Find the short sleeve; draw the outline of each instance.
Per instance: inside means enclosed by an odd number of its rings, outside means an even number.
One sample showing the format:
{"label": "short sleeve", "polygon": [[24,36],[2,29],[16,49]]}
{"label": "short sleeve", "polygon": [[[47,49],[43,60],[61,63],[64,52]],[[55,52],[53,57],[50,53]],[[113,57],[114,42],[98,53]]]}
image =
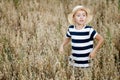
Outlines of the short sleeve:
{"label": "short sleeve", "polygon": [[66,33],[66,38],[71,38],[71,37],[70,33],[69,28]]}
{"label": "short sleeve", "polygon": [[95,38],[98,33],[95,31],[97,30],[95,30],[92,28],[91,27],[90,34],[90,38],[93,39]]}

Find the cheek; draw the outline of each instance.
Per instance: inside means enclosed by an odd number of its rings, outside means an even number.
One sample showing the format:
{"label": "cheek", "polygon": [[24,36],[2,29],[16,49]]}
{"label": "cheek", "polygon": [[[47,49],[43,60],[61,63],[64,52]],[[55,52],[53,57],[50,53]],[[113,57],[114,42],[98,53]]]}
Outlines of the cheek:
{"label": "cheek", "polygon": [[73,20],[75,23],[77,19],[74,17],[73,16]]}
{"label": "cheek", "polygon": [[85,18],[85,21],[87,21],[87,18]]}
{"label": "cheek", "polygon": [[75,21],[79,20],[79,17],[75,17],[73,18],[74,20]]}
{"label": "cheek", "polygon": [[86,15],[84,18],[85,19],[87,19]]}

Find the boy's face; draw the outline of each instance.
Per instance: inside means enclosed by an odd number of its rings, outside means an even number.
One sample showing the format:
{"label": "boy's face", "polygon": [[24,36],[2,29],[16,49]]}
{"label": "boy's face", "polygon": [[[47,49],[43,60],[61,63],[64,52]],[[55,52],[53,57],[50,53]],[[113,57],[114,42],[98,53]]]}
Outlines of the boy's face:
{"label": "boy's face", "polygon": [[73,19],[75,23],[76,24],[81,25],[85,24],[87,16],[86,12],[83,10],[79,10],[74,14]]}

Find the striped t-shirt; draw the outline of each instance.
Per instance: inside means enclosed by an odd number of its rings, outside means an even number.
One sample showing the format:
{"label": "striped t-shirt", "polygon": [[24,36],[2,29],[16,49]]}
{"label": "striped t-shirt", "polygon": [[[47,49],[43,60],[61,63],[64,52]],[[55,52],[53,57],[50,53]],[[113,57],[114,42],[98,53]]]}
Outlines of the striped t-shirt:
{"label": "striped t-shirt", "polygon": [[67,39],[68,38],[71,38],[72,54],[70,56],[70,62],[69,60],[70,64],[71,65],[77,67],[89,67],[89,58],[90,60],[89,55],[90,53],[93,49],[93,40],[97,34],[97,32],[90,26],[84,26],[82,29],[78,30],[74,27],[76,26],[71,25],[71,27],[70,25],[66,34]]}

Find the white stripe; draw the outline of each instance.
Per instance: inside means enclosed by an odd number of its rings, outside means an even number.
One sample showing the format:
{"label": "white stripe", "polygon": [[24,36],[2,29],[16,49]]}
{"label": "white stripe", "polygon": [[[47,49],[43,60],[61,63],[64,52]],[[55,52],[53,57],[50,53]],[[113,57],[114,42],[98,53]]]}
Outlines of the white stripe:
{"label": "white stripe", "polygon": [[90,45],[94,44],[93,43],[93,41],[88,41],[90,42],[82,43],[75,43],[71,42],[71,45],[77,47],[84,47]]}
{"label": "white stripe", "polygon": [[93,38],[95,38],[98,33],[96,31],[96,33]]}
{"label": "white stripe", "polygon": [[72,35],[72,39],[76,39],[77,41],[77,39],[81,40],[84,39],[82,40],[88,39],[91,37],[88,35],[84,36],[80,36]]}
{"label": "white stripe", "polygon": [[67,33],[70,37],[70,34],[67,30]]}
{"label": "white stripe", "polygon": [[73,28],[69,28],[69,31],[72,32],[89,32],[90,30],[90,28],[83,29],[81,30],[77,30]]}
{"label": "white stripe", "polygon": [[69,62],[70,65],[77,67],[89,67],[89,64],[80,64]]}
{"label": "white stripe", "polygon": [[75,57],[71,55],[70,58],[77,61],[84,61],[89,60],[89,57]]}
{"label": "white stripe", "polygon": [[83,54],[91,52],[93,49],[94,48],[89,48],[91,49],[83,50],[73,50],[72,48],[72,53],[81,54]]}
{"label": "white stripe", "polygon": [[90,32],[90,36],[94,30],[95,29],[91,28]]}

